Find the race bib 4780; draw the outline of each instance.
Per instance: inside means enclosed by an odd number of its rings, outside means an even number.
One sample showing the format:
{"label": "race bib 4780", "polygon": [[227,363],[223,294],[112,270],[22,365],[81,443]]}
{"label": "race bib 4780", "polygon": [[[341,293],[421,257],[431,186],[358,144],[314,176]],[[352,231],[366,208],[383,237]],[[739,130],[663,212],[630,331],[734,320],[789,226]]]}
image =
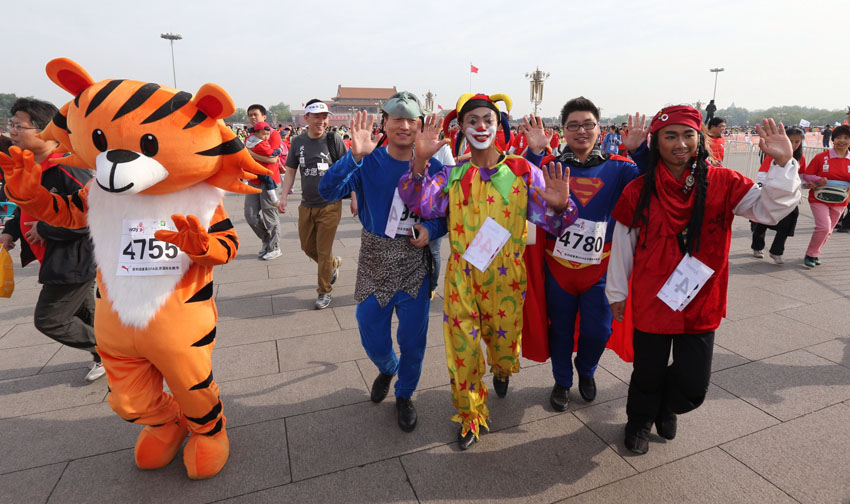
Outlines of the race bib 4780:
{"label": "race bib 4780", "polygon": [[171,221],[152,219],[143,219],[137,220],[123,219],[122,232],[119,252],[117,276],[126,276],[182,275],[185,271],[181,257],[185,255],[176,245],[158,240],[154,237],[154,233],[159,230],[166,230],[177,231]]}

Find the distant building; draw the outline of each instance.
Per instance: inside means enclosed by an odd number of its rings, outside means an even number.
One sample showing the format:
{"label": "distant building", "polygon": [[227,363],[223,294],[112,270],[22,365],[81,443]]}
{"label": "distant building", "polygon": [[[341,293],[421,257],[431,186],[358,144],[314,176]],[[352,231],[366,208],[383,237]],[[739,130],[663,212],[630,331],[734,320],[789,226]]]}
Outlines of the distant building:
{"label": "distant building", "polygon": [[[329,122],[331,126],[337,126],[348,125],[353,114],[360,109],[372,114],[379,114],[382,106],[397,91],[395,86],[388,88],[376,88],[346,87],[339,85],[336,96],[326,101],[331,111]],[[305,124],[303,117],[304,111],[292,111],[295,124],[301,126]]]}

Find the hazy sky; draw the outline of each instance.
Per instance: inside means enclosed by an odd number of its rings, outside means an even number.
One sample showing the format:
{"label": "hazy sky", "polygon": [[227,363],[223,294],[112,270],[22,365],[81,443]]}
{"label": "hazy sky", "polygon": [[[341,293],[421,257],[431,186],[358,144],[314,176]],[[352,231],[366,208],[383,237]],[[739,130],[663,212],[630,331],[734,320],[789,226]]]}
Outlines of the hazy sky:
{"label": "hazy sky", "polygon": [[481,70],[472,76],[472,92],[507,93],[514,99],[513,116],[530,113],[529,84],[523,75],[538,67],[551,74],[544,87],[543,115],[555,117],[566,100],[581,94],[593,100],[607,116],[639,110],[650,114],[667,104],[710,100],[714,83],[711,67],[726,68],[719,76],[716,99],[720,109],[733,103],[751,109],[780,105],[801,105],[835,109],[850,105],[850,1],[729,0],[679,1],[501,1],[473,2],[434,0],[423,2],[383,1],[219,1],[149,0],[145,2],[43,0],[39,2],[3,2],[4,65],[0,73],[0,92],[31,95],[62,105],[70,97],[47,79],[43,68],[50,59],[64,56],[78,61],[95,79],[126,78],[172,85],[170,44],[159,35],[171,31],[184,36],[174,44],[178,88],[194,93],[204,82],[214,82],[226,88],[239,108],[258,101],[268,106],[283,101],[295,109],[312,97],[327,99],[336,94],[337,86],[398,87],[421,95],[430,90],[437,94],[436,102],[450,110],[461,93],[470,91],[470,61]]}

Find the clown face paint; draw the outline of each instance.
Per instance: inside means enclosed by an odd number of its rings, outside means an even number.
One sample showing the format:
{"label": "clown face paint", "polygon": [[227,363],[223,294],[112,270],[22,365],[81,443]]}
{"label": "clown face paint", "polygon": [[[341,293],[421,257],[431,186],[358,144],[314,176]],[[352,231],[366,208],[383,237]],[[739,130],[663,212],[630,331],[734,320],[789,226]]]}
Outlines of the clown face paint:
{"label": "clown face paint", "polygon": [[492,125],[486,128],[482,125],[477,128],[468,127],[464,132],[466,138],[472,147],[478,150],[484,150],[489,148],[495,139],[497,129],[496,125]]}

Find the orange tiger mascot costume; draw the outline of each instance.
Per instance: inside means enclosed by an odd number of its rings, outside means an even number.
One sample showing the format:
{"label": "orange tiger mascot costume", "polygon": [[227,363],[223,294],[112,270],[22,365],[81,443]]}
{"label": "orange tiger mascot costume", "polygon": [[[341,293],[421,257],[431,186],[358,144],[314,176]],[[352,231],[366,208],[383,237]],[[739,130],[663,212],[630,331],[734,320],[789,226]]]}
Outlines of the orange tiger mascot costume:
{"label": "orange tiger mascot costume", "polygon": [[[254,162],[240,141],[221,119],[231,115],[235,108],[227,92],[213,84],[204,84],[195,95],[156,84],[125,80],[94,81],[84,68],[65,58],[52,60],[47,66],[48,78],[75,97],[63,106],[40,136],[60,143],[59,149],[72,153],[60,161],[65,165],[96,169],[96,177],[79,193],[67,197],[53,194],[40,185],[41,167],[34,163],[32,153],[12,147],[10,157],[0,154],[0,164],[6,176],[6,194],[32,215],[52,225],[73,228],[89,227],[98,266],[95,323],[96,344],[108,377],[110,407],[126,421],[144,425],[135,445],[135,461],[140,469],[157,469],[170,463],[191,431],[182,456],[190,479],[214,477],[224,466],[230,452],[218,387],[212,378],[211,357],[216,331],[217,312],[213,298],[213,267],[231,261],[238,248],[236,233],[222,206],[223,190],[242,193],[258,192],[239,181],[270,173]],[[163,377],[172,393],[163,392]]]}

